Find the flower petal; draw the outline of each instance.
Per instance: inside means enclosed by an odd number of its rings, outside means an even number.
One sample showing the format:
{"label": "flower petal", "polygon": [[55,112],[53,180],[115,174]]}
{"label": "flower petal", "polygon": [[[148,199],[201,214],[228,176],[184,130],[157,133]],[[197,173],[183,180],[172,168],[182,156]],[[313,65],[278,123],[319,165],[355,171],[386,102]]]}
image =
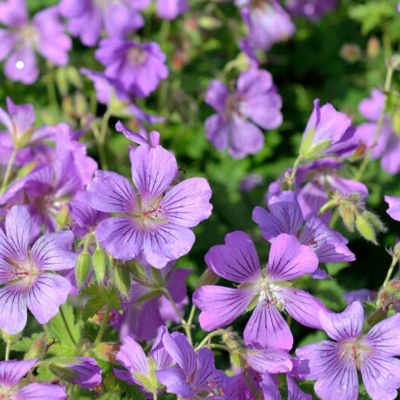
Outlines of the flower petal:
{"label": "flower petal", "polygon": [[65,278],[55,274],[46,273],[39,276],[36,282],[32,285],[31,289],[27,292],[26,297],[27,306],[39,323],[43,324],[46,323],[58,313],[60,305],[65,303],[68,295],[71,289],[71,283]]}
{"label": "flower petal", "polygon": [[8,285],[0,289],[0,328],[11,334],[17,334],[23,330],[27,321],[27,313],[26,298],[21,288],[16,285]]}
{"label": "flower petal", "polygon": [[280,234],[271,245],[267,270],[267,275],[274,280],[281,280],[285,281],[294,279],[306,274],[314,272],[318,266],[318,259],[313,250],[308,246],[301,244],[295,236],[284,234]]}
{"label": "flower petal", "polygon": [[193,227],[197,225],[203,220],[211,216],[212,206],[209,201],[212,193],[208,182],[203,178],[189,178],[175,186],[165,195],[160,204],[164,214],[170,223],[186,227]]}
{"label": "flower petal", "polygon": [[265,348],[269,347],[286,350],[290,350],[293,345],[293,337],[289,327],[278,310],[274,305],[260,302],[256,307],[244,330],[244,342],[248,345]]}
{"label": "flower petal", "polygon": [[368,342],[374,349],[378,350],[380,354],[387,356],[396,356],[400,355],[400,314],[397,314],[385,319],[373,326],[366,336],[365,338]]}
{"label": "flower petal", "polygon": [[90,206],[97,210],[105,212],[126,212],[128,213],[136,207],[137,202],[137,198],[128,179],[112,171],[103,171],[99,170],[95,172],[95,176],[92,182],[87,187],[87,200]]}
{"label": "flower petal", "polygon": [[208,286],[204,286],[196,290],[193,295],[193,302],[201,311],[199,317],[199,321],[202,328],[207,331],[211,331],[215,329],[226,325],[230,323],[242,314],[250,303],[255,294],[253,290],[247,289],[235,289],[210,285]]}
{"label": "flower petal", "polygon": [[253,282],[261,278],[261,271],[258,256],[254,245],[250,237],[245,233],[241,231],[236,231],[225,235],[225,244],[213,246],[208,252],[205,257],[206,264],[211,270],[220,276],[230,281],[242,283]]}
{"label": "flower petal", "polygon": [[0,384],[5,387],[10,387],[14,386],[19,383],[19,382],[37,362],[39,360],[36,358],[32,359],[19,361],[15,360],[1,361],[0,364]]}

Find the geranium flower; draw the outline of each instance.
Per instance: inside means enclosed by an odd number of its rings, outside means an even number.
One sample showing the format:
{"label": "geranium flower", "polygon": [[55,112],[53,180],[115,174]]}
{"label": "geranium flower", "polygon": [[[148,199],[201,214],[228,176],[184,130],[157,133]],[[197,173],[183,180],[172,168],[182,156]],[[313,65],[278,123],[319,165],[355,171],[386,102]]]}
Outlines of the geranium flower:
{"label": "geranium flower", "polygon": [[144,144],[130,151],[132,181],[133,185],[124,177],[114,172],[97,170],[94,179],[87,187],[87,198],[90,206],[100,211],[120,214],[101,221],[96,228],[96,235],[101,245],[111,253],[117,259],[129,260],[142,255],[147,263],[156,268],[163,268],[168,261],[175,260],[184,255],[191,249],[195,239],[191,228],[210,216],[212,207],[209,201],[212,192],[206,180],[202,178],[190,178],[167,190],[177,175],[178,171],[177,163],[174,155],[160,146],[152,147]]}
{"label": "geranium flower", "polygon": [[323,400],[335,400],[339,398],[350,400],[358,399],[359,386],[358,371],[360,371],[365,388],[368,394],[373,400],[384,399],[388,400],[395,399],[397,395],[397,389],[400,385],[400,360],[395,357],[400,355],[400,313],[383,320],[374,326],[365,334],[361,333],[364,319],[364,311],[362,305],[358,302],[354,302],[344,311],[338,314],[327,312],[319,311],[322,328],[333,341],[326,340],[296,349],[296,355],[300,358],[302,367],[298,374],[304,379],[317,381],[314,386],[315,393]]}
{"label": "geranium flower", "polygon": [[30,22],[25,0],[9,0],[5,2],[0,2],[0,23],[10,28],[10,30],[0,29],[0,39],[2,44],[0,51],[0,60],[7,58],[4,68],[4,72],[7,78],[14,81],[19,81],[26,84],[31,84],[36,81],[39,74],[35,53],[36,51],[43,57],[58,66],[66,65],[68,61],[68,52],[72,45],[72,41],[64,32],[64,27],[59,18],[57,7],[53,7],[47,8],[37,13]]}
{"label": "geranium flower", "polygon": [[264,144],[264,136],[262,132],[256,125],[260,126],[265,129],[276,129],[282,122],[282,116],[280,112],[282,101],[273,83],[271,74],[264,70],[250,69],[239,76],[237,83],[237,91],[230,93],[228,88],[220,81],[216,80],[212,81],[207,91],[205,101],[219,113],[209,117],[205,122],[205,128],[207,137],[219,151],[227,149],[230,155],[235,158],[242,158],[249,154],[254,154],[261,150]]}
{"label": "geranium flower", "polygon": [[318,260],[313,250],[308,246],[300,244],[296,237],[285,234],[278,235],[271,246],[267,268],[261,271],[259,262],[255,247],[248,235],[243,232],[237,231],[231,233],[226,236],[224,245],[213,246],[206,255],[205,259],[208,266],[212,271],[223,278],[240,284],[238,288],[230,288],[212,285],[202,286],[193,293],[193,302],[201,311],[199,318],[201,327],[208,332],[229,324],[247,310],[255,307],[253,313],[244,330],[244,339],[246,344],[261,348],[272,347],[288,350],[293,346],[293,338],[289,327],[280,312],[284,310],[302,325],[317,328],[320,324],[315,310],[326,308],[321,302],[305,291],[292,287],[289,281],[315,271],[318,265]]}
{"label": "geranium flower", "polygon": [[27,310],[28,308],[40,324],[44,324],[57,314],[60,305],[66,302],[71,286],[70,282],[66,278],[51,272],[75,268],[76,256],[71,249],[74,237],[72,231],[63,231],[42,236],[30,248],[29,244],[32,226],[32,221],[26,207],[14,206],[7,214],[5,222],[5,233],[0,228],[0,253],[4,256],[0,260],[0,311],[0,327],[10,334],[15,334],[21,332],[27,323]]}

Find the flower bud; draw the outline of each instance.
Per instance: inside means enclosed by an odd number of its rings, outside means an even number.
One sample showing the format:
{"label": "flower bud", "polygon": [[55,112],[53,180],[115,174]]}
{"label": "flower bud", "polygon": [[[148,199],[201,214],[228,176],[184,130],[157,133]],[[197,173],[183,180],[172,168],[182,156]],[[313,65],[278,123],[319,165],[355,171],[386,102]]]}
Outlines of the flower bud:
{"label": "flower bud", "polygon": [[117,264],[113,270],[112,272],[113,276],[113,280],[116,286],[120,293],[126,296],[128,295],[130,288],[131,279],[129,270],[123,265],[119,264]]}
{"label": "flower bud", "polygon": [[94,251],[92,258],[92,262],[97,283],[101,283],[104,281],[106,274],[107,266],[107,262],[106,255],[103,249],[99,248]]}
{"label": "flower bud", "polygon": [[47,348],[47,341],[43,335],[33,342],[33,343],[28,351],[25,355],[24,358],[26,360],[34,358],[41,358],[44,354]]}
{"label": "flower bud", "polygon": [[79,287],[83,285],[87,278],[90,270],[91,268],[91,262],[92,262],[90,254],[85,251],[80,253],[78,257],[75,271],[75,275],[77,283]]}
{"label": "flower bud", "polygon": [[360,214],[357,214],[356,217],[355,221],[355,225],[357,230],[360,234],[361,236],[377,245],[375,231],[371,223],[365,218]]}
{"label": "flower bud", "polygon": [[211,269],[207,268],[196,282],[196,289],[206,285],[215,285],[217,282],[219,278]]}

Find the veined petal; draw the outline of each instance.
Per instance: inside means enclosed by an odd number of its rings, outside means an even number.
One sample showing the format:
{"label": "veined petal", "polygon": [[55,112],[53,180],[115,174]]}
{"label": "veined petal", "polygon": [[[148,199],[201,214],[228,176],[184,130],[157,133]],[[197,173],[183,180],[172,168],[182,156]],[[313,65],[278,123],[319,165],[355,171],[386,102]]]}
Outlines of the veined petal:
{"label": "veined petal", "polygon": [[0,285],[1,285],[17,278],[16,277],[17,272],[16,267],[12,265],[5,260],[4,259],[0,259]]}
{"label": "veined petal", "polygon": [[26,294],[26,301],[28,307],[39,323],[43,324],[47,322],[58,313],[60,305],[65,303],[71,288],[70,282],[65,278],[56,274],[46,273],[39,276],[37,280]]}
{"label": "veined petal", "polygon": [[61,232],[51,233],[39,238],[32,247],[31,253],[32,261],[34,262],[38,269],[45,270],[62,270],[74,268],[76,263],[77,255],[72,250],[72,244],[74,239],[74,235],[72,231],[59,231]]}
{"label": "veined petal", "polygon": [[302,245],[295,236],[284,234],[280,234],[271,245],[267,270],[267,275],[275,280],[280,280],[284,281],[294,279],[306,274],[314,272],[318,266],[318,259],[313,250],[308,246]]}
{"label": "veined petal", "polygon": [[188,228],[172,224],[162,224],[144,232],[143,247],[143,253],[147,261],[155,268],[163,268],[169,261],[177,259],[188,253],[191,249],[195,240],[194,233]]}
{"label": "veined petal", "polygon": [[258,224],[261,230],[262,237],[266,240],[272,242],[275,237],[282,233],[287,233],[286,224],[285,222],[271,214],[266,210],[260,206],[256,206],[252,213],[252,218],[255,223]]}
{"label": "veined petal", "polygon": [[311,327],[317,329],[322,329],[319,317],[319,311],[325,311],[327,310],[324,304],[319,300],[307,292],[296,288],[289,288],[281,287],[281,294],[284,306],[289,315],[304,326]]}
{"label": "veined petal", "polygon": [[16,285],[8,285],[0,289],[0,328],[11,334],[17,334],[23,330],[27,321],[27,314],[26,297],[23,292],[23,288],[21,288]]}
{"label": "veined petal", "polygon": [[385,201],[388,205],[389,207],[386,212],[387,212],[390,217],[397,221],[400,221],[400,199],[399,197],[391,196],[384,196]]}
{"label": "veined petal", "polygon": [[166,386],[167,393],[172,393],[177,395],[185,399],[189,399],[194,397],[195,393],[192,387],[186,382],[186,378],[185,374],[180,367],[176,366],[171,368],[156,371],[156,375],[157,379],[161,384]]}
{"label": "veined petal", "polygon": [[289,327],[278,310],[274,305],[268,303],[260,302],[256,307],[244,330],[244,342],[248,345],[265,348],[269,347],[286,350],[290,350],[293,345],[293,337]]}
{"label": "veined petal", "polygon": [[[197,353],[197,368],[195,376],[193,382],[193,387],[197,393],[210,390],[210,387],[208,385],[209,379],[214,377],[216,371],[214,357],[213,352],[209,349],[204,347],[199,349]],[[217,385],[218,387],[221,385]]]}
{"label": "veined petal", "polygon": [[132,179],[135,186],[141,198],[144,203],[153,201],[163,194],[178,173],[177,163],[174,155],[160,146],[154,148],[146,145],[142,145],[130,152],[131,169]]}
{"label": "veined petal", "polygon": [[196,369],[197,363],[197,358],[196,354],[191,345],[190,345],[186,336],[179,332],[174,332],[172,336],[164,326],[163,331],[162,341],[164,345],[166,350],[170,355],[175,362],[181,367],[186,377],[186,380],[192,376]]}
{"label": "veined petal", "polygon": [[235,282],[244,283],[253,282],[261,278],[261,271],[258,256],[254,245],[250,237],[245,233],[241,231],[237,231],[229,233],[225,237],[225,244],[213,246],[208,252],[205,257],[206,265],[213,271],[220,276],[228,280]]}
{"label": "veined petal", "polygon": [[46,398],[54,400],[63,400],[67,398],[66,387],[52,384],[33,383],[21,388],[17,392],[19,400],[31,400],[44,399]]}
{"label": "veined petal", "polygon": [[117,353],[116,360],[126,368],[132,374],[134,380],[134,373],[137,372],[146,376],[150,375],[149,374],[148,367],[148,360],[146,355],[143,349],[131,336],[128,335],[123,338],[123,344],[121,347],[119,352]]}
{"label": "veined petal", "polygon": [[333,230],[319,218],[310,214],[306,220],[305,225],[298,240],[303,244],[310,245],[318,256],[319,262],[324,263],[328,262],[351,261],[355,261],[355,256],[348,248],[345,243],[344,238]]}
{"label": "veined petal", "polygon": [[312,400],[312,395],[305,393],[301,390],[300,389],[293,379],[288,373],[286,376],[288,391],[288,399],[295,400]]}
{"label": "veined petal", "polygon": [[336,313],[328,311],[319,311],[320,322],[322,327],[330,338],[337,341],[345,339],[355,338],[361,335],[364,316],[364,311],[362,305],[357,301],[348,306],[342,313]]}
{"label": "veined petal", "polygon": [[31,218],[27,208],[23,206],[13,206],[6,216],[6,221],[5,225],[7,237],[7,242],[9,243],[9,247],[5,245],[4,240],[0,240],[0,251],[3,251],[4,246],[6,251],[11,250],[13,254],[6,254],[11,258],[15,260],[22,260],[26,258],[28,253],[28,249],[31,227]]}
{"label": "veined petal", "polygon": [[1,361],[0,364],[0,385],[7,387],[11,387],[16,385],[39,360],[35,357],[34,359],[24,360],[19,361],[15,360]]}
{"label": "veined petal", "polygon": [[209,201],[212,193],[208,182],[203,178],[189,178],[175,186],[165,195],[160,204],[164,214],[170,223],[190,228],[195,226],[203,220],[211,216],[212,206]]}
{"label": "veined petal", "polygon": [[97,238],[103,247],[110,252],[112,256],[118,259],[129,260],[135,258],[139,253],[142,247],[143,241],[143,231],[137,226],[132,218],[126,217],[111,217],[100,222],[97,227],[95,232]]}
{"label": "veined petal", "polygon": [[400,314],[397,314],[385,319],[373,326],[366,336],[365,338],[371,346],[376,350],[378,350],[381,355],[390,356],[396,356],[400,355]]}
{"label": "veined petal", "polygon": [[291,234],[297,236],[302,226],[304,220],[302,212],[299,204],[295,194],[291,191],[285,191],[280,194],[276,196],[274,196],[268,200],[268,207],[271,214],[277,218],[278,218],[281,223],[282,229],[281,233],[286,233]]}
{"label": "veined petal", "polygon": [[391,357],[389,358],[385,355],[384,357],[372,355],[367,357],[361,365],[361,371],[363,382],[368,394],[370,395],[373,400],[391,400],[397,398],[397,390],[400,386],[400,360]]}
{"label": "veined petal", "polygon": [[285,373],[291,371],[293,367],[291,356],[287,351],[279,349],[271,348],[266,349],[248,349],[246,352],[246,358],[250,366],[256,371],[262,373],[266,371],[273,374],[280,373]]}
{"label": "veined petal", "polygon": [[92,182],[87,187],[87,200],[90,206],[97,210],[105,212],[121,212],[128,213],[136,208],[137,201],[137,197],[128,179],[112,171],[103,171],[99,170],[95,172],[95,176]]}
{"label": "veined petal", "polygon": [[226,325],[230,323],[242,314],[243,314],[249,304],[256,294],[253,289],[236,289],[211,285],[207,285],[196,290],[193,295],[193,302],[201,311],[199,318],[201,328],[207,331],[211,331],[215,329]]}
{"label": "veined petal", "polygon": [[226,100],[229,94],[229,91],[225,84],[218,80],[212,80],[207,90],[205,98],[205,102],[215,109],[217,111],[221,113],[225,111]]}

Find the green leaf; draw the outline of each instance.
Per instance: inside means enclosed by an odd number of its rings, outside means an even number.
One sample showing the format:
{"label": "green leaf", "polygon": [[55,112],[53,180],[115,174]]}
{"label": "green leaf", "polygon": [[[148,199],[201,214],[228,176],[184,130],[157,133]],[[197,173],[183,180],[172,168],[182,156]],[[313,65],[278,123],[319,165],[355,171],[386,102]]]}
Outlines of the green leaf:
{"label": "green leaf", "polygon": [[75,319],[72,305],[66,303],[60,307],[60,312],[55,317],[51,319],[48,325],[51,334],[59,341],[50,349],[51,353],[63,356],[74,356],[76,352],[75,344],[79,343],[81,337],[81,333],[83,325],[83,320],[75,324]]}
{"label": "green leaf", "polygon": [[118,291],[114,288],[110,289],[104,286],[99,286],[93,285],[88,287],[83,290],[83,294],[87,295],[89,298],[82,315],[83,320],[85,321],[90,318],[98,312],[108,303],[110,303],[112,308],[119,310],[121,309],[120,299],[118,293]]}
{"label": "green leaf", "polygon": [[349,10],[349,16],[353,19],[361,23],[362,28],[362,32],[364,35],[368,33],[375,28],[382,26],[383,21],[385,18],[393,16],[394,12],[394,9],[390,2],[382,2],[370,1],[366,3],[354,6],[353,8]]}

